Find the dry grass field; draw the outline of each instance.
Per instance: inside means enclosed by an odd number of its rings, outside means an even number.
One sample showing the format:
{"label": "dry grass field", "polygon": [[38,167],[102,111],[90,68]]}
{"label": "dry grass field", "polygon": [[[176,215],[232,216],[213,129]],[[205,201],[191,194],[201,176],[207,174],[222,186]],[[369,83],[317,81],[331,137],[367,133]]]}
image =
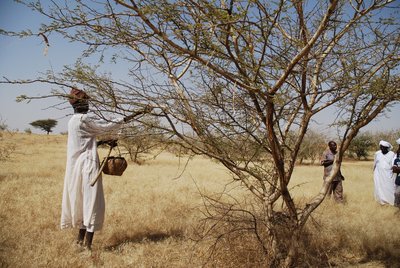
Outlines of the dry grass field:
{"label": "dry grass field", "polygon": [[[214,162],[197,156],[185,167],[187,159],[164,153],[140,166],[130,164],[122,177],[103,176],[106,201],[106,220],[103,230],[95,234],[92,252],[77,252],[73,245],[78,230],[60,230],[59,225],[66,150],[66,135],[36,135],[3,133],[3,138],[16,145],[16,149],[7,160],[0,160],[0,267],[261,267],[260,257],[253,251],[251,241],[226,242],[226,252],[208,259],[210,241],[198,241],[194,240],[197,223],[202,215],[198,212],[202,202],[199,190],[216,194],[226,187],[231,178],[224,168]],[[373,198],[372,162],[359,162],[345,162],[343,167],[346,204],[340,205],[326,199],[313,215],[307,227],[314,234],[309,241],[310,248],[316,248],[315,252],[308,253],[327,260],[331,267],[400,267],[400,235],[399,226],[400,214],[396,208],[377,204]],[[292,184],[295,202],[303,202],[318,191],[322,181],[322,168],[318,166],[298,166]],[[231,191],[241,191],[230,184]]]}

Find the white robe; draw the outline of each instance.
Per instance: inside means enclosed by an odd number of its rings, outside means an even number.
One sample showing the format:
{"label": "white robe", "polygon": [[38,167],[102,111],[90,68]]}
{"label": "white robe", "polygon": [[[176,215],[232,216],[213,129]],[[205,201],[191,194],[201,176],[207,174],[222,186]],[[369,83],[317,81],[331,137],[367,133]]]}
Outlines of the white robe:
{"label": "white robe", "polygon": [[89,231],[93,232],[101,229],[104,221],[105,205],[103,188],[101,176],[93,187],[90,184],[91,179],[98,174],[100,164],[97,151],[96,136],[112,130],[118,129],[122,125],[123,117],[112,122],[98,119],[99,118],[84,114],[74,114],[68,123],[67,159],[65,176],[62,202],[61,225],[61,229],[72,227],[85,228]]}
{"label": "white robe", "polygon": [[381,204],[386,204],[394,205],[394,198],[395,186],[393,173],[392,168],[393,161],[396,155],[391,151],[384,155],[381,151],[376,151],[374,159],[374,184],[375,188],[374,191],[375,199]]}

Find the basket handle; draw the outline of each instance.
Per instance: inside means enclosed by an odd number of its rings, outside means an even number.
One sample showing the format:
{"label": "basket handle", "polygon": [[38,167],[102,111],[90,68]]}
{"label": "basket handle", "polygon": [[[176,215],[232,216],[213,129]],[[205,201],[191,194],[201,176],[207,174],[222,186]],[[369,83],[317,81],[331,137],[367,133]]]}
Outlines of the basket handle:
{"label": "basket handle", "polygon": [[99,169],[99,171],[96,177],[95,177],[90,181],[90,185],[93,186],[94,186],[97,181],[99,178],[105,165],[107,161],[106,160],[110,155],[113,147],[110,146],[110,148],[107,155],[103,160]]}

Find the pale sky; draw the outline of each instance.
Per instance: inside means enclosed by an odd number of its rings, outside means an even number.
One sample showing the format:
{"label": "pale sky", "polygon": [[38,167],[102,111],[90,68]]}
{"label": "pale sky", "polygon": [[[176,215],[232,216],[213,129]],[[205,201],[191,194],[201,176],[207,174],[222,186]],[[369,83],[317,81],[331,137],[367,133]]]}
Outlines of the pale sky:
{"label": "pale sky", "polygon": [[[64,65],[73,64],[80,53],[79,45],[69,43],[55,36],[49,36],[50,45],[47,55],[44,55],[45,44],[40,37],[34,37],[21,39],[2,36],[0,34],[0,81],[6,77],[10,79],[22,79],[35,78],[38,74],[50,69],[57,73],[61,71]],[[29,103],[17,103],[15,100],[17,96],[24,94],[30,96],[47,95],[52,88],[47,85],[37,83],[33,85],[18,85],[0,84],[0,123],[4,123],[12,130],[24,131],[26,128],[30,128],[34,133],[44,133],[32,128],[29,123],[36,120],[49,118],[58,120],[58,124],[53,133],[65,132],[67,128],[67,122],[72,111],[68,103],[57,108],[51,107],[62,102],[58,99],[48,99],[34,100]],[[23,6],[13,2],[12,0],[1,0],[0,5],[0,28],[18,31],[31,28],[36,29],[43,18]],[[396,104],[386,116],[381,116],[362,130],[364,131],[383,131],[387,130],[400,129],[400,104]],[[317,119],[321,129],[326,120],[333,115],[330,113],[320,115]],[[323,131],[330,131],[325,128]],[[41,2],[45,4],[46,0]]]}
{"label": "pale sky", "polygon": [[[9,79],[22,79],[35,78],[39,73],[43,73],[47,70],[51,69],[55,72],[60,72],[65,64],[73,64],[79,55],[79,51],[76,46],[55,37],[51,37],[50,42],[50,47],[46,56],[44,54],[45,45],[43,41],[40,37],[25,38],[21,39],[2,36],[0,34],[0,79],[3,80],[5,76]],[[47,95],[52,88],[43,84],[38,83],[33,85],[20,85],[0,84],[0,122],[4,123],[12,130],[19,129],[20,132],[29,127],[34,133],[44,133],[39,130],[33,129],[28,123],[36,120],[49,118],[58,120],[58,124],[53,133],[65,132],[67,128],[67,123],[69,115],[73,112],[68,104],[62,106],[67,109],[50,108],[62,101],[58,99],[50,99],[34,100],[29,103],[17,103],[15,100],[17,96],[24,94],[30,96]],[[0,28],[15,30],[21,30],[40,25],[42,18],[30,10],[19,4],[15,3],[11,0],[1,0],[0,5]]]}

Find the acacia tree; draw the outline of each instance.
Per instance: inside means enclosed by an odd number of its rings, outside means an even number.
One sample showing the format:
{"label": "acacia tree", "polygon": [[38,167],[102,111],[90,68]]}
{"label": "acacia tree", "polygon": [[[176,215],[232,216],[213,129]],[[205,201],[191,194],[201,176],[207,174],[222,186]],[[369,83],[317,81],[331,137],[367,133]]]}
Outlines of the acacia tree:
{"label": "acacia tree", "polygon": [[369,133],[361,133],[354,138],[351,143],[348,150],[351,156],[355,155],[359,161],[362,158],[367,159],[369,152],[373,147],[373,138],[371,134]]}
{"label": "acacia tree", "polygon": [[48,134],[51,132],[52,132],[52,130],[57,124],[58,123],[57,120],[51,119],[43,119],[41,120],[37,120],[30,123],[30,125],[34,127],[40,129],[44,131]]}
{"label": "acacia tree", "polygon": [[[159,129],[176,137],[184,147],[217,160],[225,166],[262,208],[251,212],[237,204],[224,206],[227,201],[208,199],[216,211],[208,210],[210,223],[208,231],[218,229],[218,224],[231,220],[237,224],[224,234],[252,229],[265,253],[267,264],[274,266],[290,266],[296,258],[304,227],[311,214],[323,200],[331,180],[339,169],[344,153],[359,130],[381,113],[391,104],[399,101],[398,89],[399,39],[399,18],[386,16],[391,0],[323,1],[244,1],[236,0],[206,1],[115,0],[102,3],[95,1],[52,1],[51,6],[43,6],[38,2],[27,5],[52,21],[35,31],[17,33],[5,32],[10,35],[38,35],[50,38],[53,33],[59,33],[69,40],[87,45],[82,58],[59,74],[49,72],[47,76],[28,81],[4,81],[16,83],[44,82],[67,87],[77,84],[89,92],[98,111],[114,111],[125,112],[136,106],[151,103],[160,119]],[[295,201],[289,187],[299,151],[311,121],[318,113],[329,108],[336,112],[331,121],[332,125],[340,134],[339,149],[331,177],[325,181],[319,193],[305,203]],[[96,68],[84,63],[87,56],[100,56],[100,63],[107,58],[110,49],[112,61],[130,64],[130,80],[114,80],[111,74],[101,74]],[[256,144],[242,157],[236,157],[248,144]],[[237,214],[248,216],[249,221],[235,221]]]}
{"label": "acacia tree", "polygon": [[166,144],[166,140],[163,135],[163,132],[156,127],[159,123],[155,118],[151,118],[147,119],[145,117],[142,121],[146,123],[138,125],[133,124],[123,129],[122,138],[119,144],[127,150],[131,160],[136,163],[139,164],[143,163],[146,159],[146,155],[150,156],[154,158],[161,152],[165,150]]}
{"label": "acacia tree", "polygon": [[327,145],[326,136],[311,129],[309,130],[308,130],[304,138],[299,151],[298,156],[298,162],[301,164],[305,158],[311,161],[311,165],[315,163],[315,161],[319,160],[324,149],[326,149]]}

